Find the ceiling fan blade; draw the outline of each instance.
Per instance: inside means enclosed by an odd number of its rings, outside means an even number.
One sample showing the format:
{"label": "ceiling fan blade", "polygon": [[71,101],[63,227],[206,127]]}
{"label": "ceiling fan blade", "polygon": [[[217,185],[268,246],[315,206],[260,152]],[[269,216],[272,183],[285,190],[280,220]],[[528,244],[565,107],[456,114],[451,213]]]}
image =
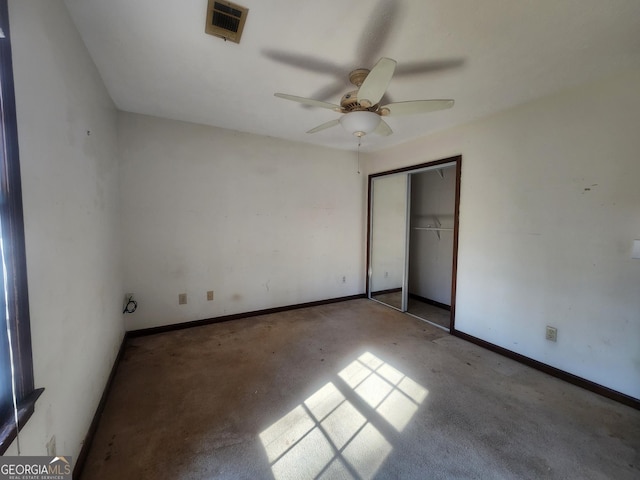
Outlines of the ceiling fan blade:
{"label": "ceiling fan blade", "polygon": [[375,133],[382,136],[387,136],[392,134],[393,132],[389,125],[383,120],[381,118],[381,120],[374,132]]}
{"label": "ceiling fan blade", "polygon": [[341,111],[341,107],[338,105],[312,99],[291,95],[280,93],[275,93],[274,96],[312,106],[329,109],[337,111]]}
{"label": "ceiling fan blade", "polygon": [[369,73],[358,91],[358,102],[367,109],[370,106],[378,103],[385,93],[395,70],[396,65],[396,61],[388,58],[384,57],[380,59]]}
{"label": "ceiling fan blade", "polygon": [[306,133],[311,134],[336,126],[340,123],[338,119],[336,119],[322,124],[306,132]]}
{"label": "ceiling fan blade", "polygon": [[395,72],[395,77],[406,77],[419,74],[432,73],[458,68],[464,65],[465,62],[463,58],[454,58],[450,59],[446,59],[427,61],[418,61],[416,62],[404,63],[398,66]]}
{"label": "ceiling fan blade", "polygon": [[310,55],[305,55],[268,49],[264,49],[261,54],[275,61],[299,68],[318,73],[334,75],[339,78],[343,77],[348,68]]}
{"label": "ceiling fan blade", "polygon": [[329,99],[338,97],[339,99],[345,91],[348,90],[349,86],[346,82],[340,82],[336,81],[331,84],[324,87],[314,92],[311,96],[312,97],[323,101]]}
{"label": "ceiling fan blade", "polygon": [[388,115],[393,116],[424,113],[451,108],[454,104],[454,100],[418,100],[416,101],[411,101],[392,103],[381,107],[381,109],[388,109],[390,113]]}

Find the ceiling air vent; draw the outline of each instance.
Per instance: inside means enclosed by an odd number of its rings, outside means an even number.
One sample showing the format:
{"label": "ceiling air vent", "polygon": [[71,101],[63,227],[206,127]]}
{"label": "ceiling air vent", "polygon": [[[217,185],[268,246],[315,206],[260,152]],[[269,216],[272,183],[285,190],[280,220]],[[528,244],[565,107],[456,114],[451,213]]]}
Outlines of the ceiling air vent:
{"label": "ceiling air vent", "polygon": [[242,33],[248,12],[247,8],[228,2],[224,1],[208,0],[207,21],[205,29],[206,33],[223,38],[239,44]]}

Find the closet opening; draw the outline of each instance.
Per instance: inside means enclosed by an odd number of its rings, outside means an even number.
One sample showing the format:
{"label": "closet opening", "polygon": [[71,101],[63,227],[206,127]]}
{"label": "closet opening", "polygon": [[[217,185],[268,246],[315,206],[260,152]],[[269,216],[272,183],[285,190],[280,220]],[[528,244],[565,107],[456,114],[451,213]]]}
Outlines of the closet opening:
{"label": "closet opening", "polygon": [[367,265],[367,293],[369,298],[419,318],[441,328],[451,331],[455,330],[455,303],[460,187],[461,157],[459,156],[405,168],[369,175],[369,187]]}

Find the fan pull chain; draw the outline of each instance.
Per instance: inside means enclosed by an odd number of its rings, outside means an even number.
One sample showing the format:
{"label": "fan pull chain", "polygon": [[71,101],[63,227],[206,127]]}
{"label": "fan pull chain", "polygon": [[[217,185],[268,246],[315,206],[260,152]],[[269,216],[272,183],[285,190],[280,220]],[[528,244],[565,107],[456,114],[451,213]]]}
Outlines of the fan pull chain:
{"label": "fan pull chain", "polygon": [[357,173],[360,174],[360,151],[361,141],[361,137],[358,137],[357,159]]}

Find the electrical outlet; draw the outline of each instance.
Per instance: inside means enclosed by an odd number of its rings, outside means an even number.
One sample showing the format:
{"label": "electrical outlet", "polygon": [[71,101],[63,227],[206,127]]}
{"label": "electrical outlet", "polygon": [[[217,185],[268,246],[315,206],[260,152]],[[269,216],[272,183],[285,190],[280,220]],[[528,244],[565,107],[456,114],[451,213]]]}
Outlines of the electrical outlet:
{"label": "electrical outlet", "polygon": [[54,457],[56,456],[56,442],[55,435],[51,437],[51,438],[47,444],[46,443],[47,456]]}
{"label": "electrical outlet", "polygon": [[214,291],[207,291],[207,301],[213,301],[214,299]]}
{"label": "electrical outlet", "polygon": [[178,295],[179,305],[182,305],[187,304],[187,295],[186,293],[182,293]]}
{"label": "electrical outlet", "polygon": [[550,341],[557,342],[557,328],[549,326],[546,326],[546,336],[545,338]]}
{"label": "electrical outlet", "polygon": [[343,276],[342,279],[342,283],[346,283],[346,276]]}

